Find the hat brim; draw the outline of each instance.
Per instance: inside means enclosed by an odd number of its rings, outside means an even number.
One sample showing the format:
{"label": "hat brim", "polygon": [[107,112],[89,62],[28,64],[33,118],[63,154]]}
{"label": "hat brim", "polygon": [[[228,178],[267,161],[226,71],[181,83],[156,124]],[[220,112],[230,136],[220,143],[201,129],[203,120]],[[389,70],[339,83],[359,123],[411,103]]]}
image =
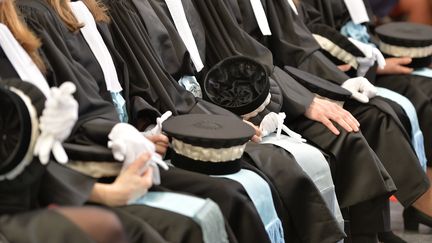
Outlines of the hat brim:
{"label": "hat brim", "polygon": [[250,118],[249,121],[253,123],[254,124],[260,124],[264,117],[271,112],[273,112],[277,113],[281,111],[283,103],[283,95],[281,90],[277,83],[271,78],[269,78],[270,88],[271,99],[269,105],[265,106],[264,110],[260,112],[255,116]]}
{"label": "hat brim", "polygon": [[44,172],[44,166],[41,165],[38,160],[33,158],[33,147],[39,132],[38,123],[38,118],[42,113],[45,101],[45,97],[39,89],[30,83],[21,80],[13,79],[2,80],[0,86],[0,91],[2,94],[1,103],[0,120],[1,131],[0,138],[2,141],[0,147],[0,190],[15,190],[19,187],[24,187],[34,182]]}

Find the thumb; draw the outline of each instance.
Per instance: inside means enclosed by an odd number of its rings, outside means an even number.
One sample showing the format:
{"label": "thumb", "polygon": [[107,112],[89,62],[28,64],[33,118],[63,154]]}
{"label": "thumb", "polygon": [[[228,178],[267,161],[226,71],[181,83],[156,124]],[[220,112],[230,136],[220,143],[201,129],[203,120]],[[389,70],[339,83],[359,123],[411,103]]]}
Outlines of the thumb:
{"label": "thumb", "polygon": [[351,97],[359,102],[363,103],[367,103],[369,102],[369,98],[365,95],[358,92],[352,92],[352,96]]}
{"label": "thumb", "polygon": [[126,169],[125,173],[132,174],[141,174],[139,173],[143,171],[141,169],[147,164],[150,158],[150,154],[146,152],[140,156]]}

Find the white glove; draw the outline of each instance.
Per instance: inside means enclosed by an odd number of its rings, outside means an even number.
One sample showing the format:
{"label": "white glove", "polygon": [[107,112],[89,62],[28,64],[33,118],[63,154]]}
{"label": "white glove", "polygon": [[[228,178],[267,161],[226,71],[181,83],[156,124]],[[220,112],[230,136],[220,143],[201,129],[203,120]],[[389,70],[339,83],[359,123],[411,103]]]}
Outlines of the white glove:
{"label": "white glove", "polygon": [[352,98],[362,103],[368,103],[370,98],[372,98],[376,96],[377,92],[377,88],[369,82],[366,78],[362,77],[355,77],[357,78],[353,78],[349,79],[342,84],[342,87],[346,89],[352,93],[351,99]]}
{"label": "white glove", "polygon": [[358,48],[362,51],[366,58],[377,62],[379,67],[381,69],[385,67],[386,63],[386,61],[382,53],[375,47],[369,44],[366,44],[362,42],[356,40],[352,38],[349,38],[350,41]]}
{"label": "white glove", "polygon": [[160,182],[159,172],[157,164],[161,166],[163,169],[167,170],[169,167],[155,151],[155,145],[149,140],[142,135],[136,128],[129,124],[125,123],[120,123],[115,125],[108,136],[110,140],[108,143],[108,147],[112,149],[113,155],[116,160],[120,161],[124,161],[123,168],[126,168],[142,154],[142,153],[147,152],[151,154],[151,158],[149,162],[143,169],[142,167],[142,173],[150,166],[154,166],[153,176],[153,180],[154,184],[159,184]]}
{"label": "white glove", "polygon": [[160,117],[156,119],[156,125],[148,129],[145,132],[141,133],[145,136],[150,136],[157,135],[162,133],[162,123],[168,119],[168,118],[172,116],[172,112],[171,111],[167,111]]}
{"label": "white glove", "polygon": [[283,124],[286,117],[286,113],[281,113],[277,114],[273,112],[271,112],[265,116],[261,122],[260,127],[262,131],[262,137],[268,136],[270,134],[274,132],[276,132],[276,137],[279,138],[281,134],[282,130],[283,131],[289,136],[298,142],[301,143],[306,141],[300,134],[296,133]]}
{"label": "white glove", "polygon": [[50,94],[45,103],[45,107],[40,118],[40,125],[39,125],[41,133],[36,142],[34,150],[34,155],[39,157],[40,162],[43,164],[47,164],[50,158],[50,153],[52,152],[56,160],[60,163],[65,163],[68,161],[68,157],[61,143],[69,136],[78,118],[78,104],[72,95],[76,90],[76,86],[70,82],[65,82],[59,87],[54,87],[50,89]]}

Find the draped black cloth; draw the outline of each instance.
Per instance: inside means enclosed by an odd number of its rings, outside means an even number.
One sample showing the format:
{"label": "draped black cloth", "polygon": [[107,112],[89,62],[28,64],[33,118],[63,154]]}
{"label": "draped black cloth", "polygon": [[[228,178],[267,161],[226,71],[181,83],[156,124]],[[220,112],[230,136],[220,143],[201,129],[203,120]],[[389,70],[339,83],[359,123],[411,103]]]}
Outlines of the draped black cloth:
{"label": "draped black cloth", "polygon": [[4,215],[0,216],[0,242],[14,242],[18,243],[37,242],[45,242],[50,243],[63,242],[67,243],[78,242],[89,243],[94,242],[90,238],[75,225],[60,214],[52,210],[46,210],[44,211],[38,211],[30,212],[14,215]]}
{"label": "draped black cloth", "polygon": [[[431,126],[432,122],[432,107],[430,91],[432,88],[431,79],[426,77],[410,75],[379,75],[370,80],[371,82],[378,86],[390,89],[405,96],[413,103],[418,115],[420,127],[424,134],[425,142],[425,150],[428,161],[428,167],[432,166],[432,136],[429,135],[432,134]],[[312,18],[311,14],[306,14],[304,20],[309,26],[317,23],[325,24],[338,30],[351,19],[349,12],[344,2],[340,0],[332,0],[328,1],[316,0],[307,0],[302,2],[304,12],[309,13],[314,13]],[[372,17],[370,5],[369,1],[364,1],[367,10],[372,20]]]}
{"label": "draped black cloth", "polygon": [[[312,182],[295,162],[291,155],[271,145],[256,145],[250,144],[247,151],[254,151],[254,156],[250,155],[248,161],[255,165],[267,175],[269,180],[274,184],[282,200],[284,208],[289,209],[289,214],[278,212],[283,222],[287,240],[294,242],[299,240],[298,234],[301,234],[300,239],[306,239],[310,237],[321,237],[331,242],[341,238],[342,234],[336,225],[333,218],[326,210],[325,205]],[[128,54],[144,59],[138,48],[148,45],[144,42],[139,45],[134,42],[142,38],[150,41],[163,65],[173,76],[178,78],[184,75],[192,75],[196,74],[184,44],[178,35],[165,5],[164,1],[106,1],[109,7],[112,18],[112,29],[114,37],[125,36],[117,39],[126,39],[115,44],[123,50],[130,48]],[[206,60],[201,49],[205,50],[206,42],[204,27],[200,21],[193,21],[191,26],[199,48],[202,59]],[[243,235],[237,236],[241,242],[254,241],[250,231]],[[295,200],[298,190],[302,190],[305,200]],[[314,215],[313,219],[304,219],[304,214],[299,214],[308,210],[308,215]],[[163,185],[170,187],[177,186],[167,181],[163,181]],[[187,11],[194,10],[193,4],[185,5]],[[188,13],[188,18],[192,15],[199,18],[196,12]],[[291,221],[295,224],[295,228],[290,225]],[[279,173],[284,170],[284,177]],[[239,232],[244,232],[243,225]],[[128,61],[129,66],[134,64]],[[289,187],[286,185],[294,185]]]}
{"label": "draped black cloth", "polygon": [[[245,240],[268,243],[269,239],[253,204],[240,184],[228,180],[212,178],[195,173],[176,169],[172,169],[166,172],[162,172],[162,186],[175,190],[213,199],[221,208],[231,227],[238,229],[250,225],[249,229],[254,225],[254,232],[244,230],[241,232],[228,229],[228,232],[234,232],[240,236],[244,235]],[[99,79],[99,92],[104,92],[102,82],[102,73],[89,48],[79,32],[75,33],[69,32],[58,18],[53,10],[42,1],[28,1],[24,0],[19,3],[27,19],[33,19],[34,23],[30,22],[30,27],[34,28],[36,20],[45,24],[38,29],[34,29],[36,33],[45,32],[48,37],[56,38],[61,46],[65,46],[61,53],[77,66],[81,67],[81,71],[90,77],[82,80],[90,83],[97,84]],[[140,87],[154,87],[156,83],[152,84],[144,83],[148,80],[157,80],[164,75],[160,69],[152,69],[152,65],[157,68],[157,59],[151,59],[152,50],[148,49],[142,57],[149,54],[149,58],[139,60],[139,70],[148,76],[143,76],[139,72],[134,72],[135,78],[133,83],[129,81],[128,70],[124,69],[125,65],[123,60],[113,45],[107,24],[98,23],[98,28],[116,64],[117,71],[122,81],[122,85],[126,85],[124,94],[132,93],[134,89],[132,84],[145,85]],[[145,89],[137,96],[126,95],[133,107],[133,99],[138,99],[140,104],[145,104],[145,109],[140,110],[150,112],[138,113],[138,125],[149,115],[158,113],[158,109],[151,107],[150,102],[162,111],[174,109],[173,113],[184,113],[198,110],[211,113],[221,111],[227,114],[232,114],[213,105],[208,105],[209,109],[201,104],[195,104],[195,99],[191,100],[192,105],[179,99],[179,108],[175,107],[177,101],[171,102],[171,96],[178,95],[171,90],[172,94],[166,94],[166,90],[162,90],[163,84],[159,84],[159,90],[153,90],[164,92],[159,94],[153,93],[155,100],[151,99]],[[275,203],[278,204],[277,194],[275,192]],[[167,84],[172,81],[167,77]],[[185,106],[181,106],[180,102],[184,102]],[[281,208],[277,204],[275,208]],[[230,239],[236,239],[232,235]]]}
{"label": "draped black cloth", "polygon": [[[340,187],[344,191],[338,193],[341,204],[344,207],[382,196],[384,201],[387,193],[395,189],[391,179],[386,169],[395,177],[396,183],[400,187],[397,195],[405,205],[409,205],[425,192],[429,186],[426,178],[420,167],[409,143],[407,134],[400,130],[401,125],[390,106],[379,99],[374,99],[367,105],[361,107],[367,107],[361,110],[358,103],[354,102],[346,108],[353,111],[367,129],[375,131],[375,134],[365,133],[367,140],[360,133],[343,136],[333,136],[327,129],[321,125],[300,117],[297,121],[289,125],[309,140],[338,159],[334,162],[346,170],[340,170],[335,180],[337,185],[345,185]],[[219,54],[211,55],[211,49],[218,54],[220,50],[219,58],[229,55],[229,51],[235,49],[233,53],[238,55],[238,50],[242,51],[252,46],[247,42],[249,39],[242,30],[233,26],[233,18],[222,1],[193,1],[200,15],[207,30],[206,34],[210,44],[207,50],[207,62],[212,58],[217,58]],[[292,19],[294,14],[286,1],[267,1],[267,8],[275,10],[269,14],[271,27],[277,43],[291,43],[300,29],[306,34],[302,37],[307,38],[308,31],[300,19]],[[309,72],[319,74],[329,80],[339,83],[345,81],[348,77],[337,69],[334,65],[319,52],[315,51],[303,60],[299,61],[296,66]],[[393,149],[384,148],[383,144],[388,144],[388,137],[386,132],[373,128],[373,124],[382,124],[383,122],[390,127],[389,131],[396,135],[392,141],[396,141],[402,137],[406,139],[402,143],[392,143]],[[411,176],[402,173],[397,167],[402,168],[391,157],[395,147],[400,147],[400,151],[398,163],[402,161],[409,167]],[[284,56],[291,61],[300,59],[291,57],[299,51],[304,58],[308,49],[301,46]],[[275,31],[273,25],[277,23],[284,27],[291,25],[294,32],[279,31],[281,27]],[[348,176],[353,173],[367,175],[375,172],[376,178],[368,177],[369,182],[365,184],[364,177]],[[282,45],[273,49],[273,54],[285,51],[290,52],[289,45]],[[280,38],[274,32],[295,36],[290,39]],[[259,46],[246,55],[255,55],[261,51],[263,47]],[[360,195],[355,192],[368,190],[368,195]],[[380,113],[382,109],[387,112],[380,116],[376,116],[372,113]],[[257,58],[262,61],[268,59],[266,55],[262,55]],[[375,154],[369,146],[368,142],[372,143],[378,157]],[[366,157],[352,156],[353,151]],[[345,161],[350,161],[351,168],[347,168]],[[361,148],[346,148],[355,144]],[[407,186],[407,179],[413,175],[416,179],[410,179]],[[385,229],[383,224],[382,228],[376,228],[375,232]],[[381,163],[379,158],[382,158],[386,170]],[[362,229],[353,229],[353,231],[361,232]],[[349,140],[355,140],[362,141],[357,143]],[[366,167],[365,162],[371,163]],[[417,188],[414,192],[410,188]],[[375,215],[370,215],[372,220]],[[347,185],[352,187],[348,189]]]}
{"label": "draped black cloth", "polygon": [[[405,205],[409,205],[428,188],[427,179],[421,169],[409,142],[409,138],[398,118],[398,116],[389,104],[383,98],[374,98],[367,104],[361,104],[354,101],[348,102],[345,106],[346,109],[353,113],[362,125],[362,132],[367,141],[392,177],[395,182],[398,189],[397,195]],[[278,45],[274,46],[273,43],[288,43],[302,46],[301,43],[305,43],[305,51],[309,46],[306,41],[298,42],[293,41],[300,35],[304,38],[313,39],[306,27],[286,3],[287,1],[265,1],[268,11],[267,15],[273,32],[269,46],[275,53],[280,53],[282,48],[291,53],[297,53],[297,49],[292,49],[286,44],[282,46]],[[382,130],[378,129],[378,124],[382,124],[383,121],[387,124],[392,134],[399,134],[392,140],[388,140],[390,135]],[[329,69],[337,75],[344,74],[340,71],[327,58],[327,63],[335,68]],[[409,188],[415,188],[414,185],[423,184],[415,194],[418,196],[414,196]],[[396,163],[394,155],[395,147],[399,147],[400,154]],[[308,138],[319,146],[323,142],[304,134]],[[407,171],[403,172],[396,167],[409,168],[411,176],[406,177]],[[281,21],[279,25],[273,26],[276,20],[286,18],[284,22]],[[257,27],[256,19],[248,19],[242,18],[244,22],[253,21]],[[380,117],[372,114],[378,113],[377,109],[386,114]],[[389,148],[384,148],[384,144],[389,145],[388,141],[395,141],[390,145],[393,149]],[[285,6],[284,13],[271,12],[271,9],[282,11]],[[290,33],[286,26],[293,26]],[[314,74],[314,68],[306,70]],[[385,119],[378,122],[378,117]],[[348,160],[353,161],[352,155]],[[239,2],[249,2],[241,0]],[[303,65],[300,61],[298,65]],[[298,126],[298,124],[293,124],[293,126]],[[400,165],[404,162],[405,166]],[[411,186],[406,185],[412,183]],[[305,35],[297,34],[304,33]],[[326,67],[325,65],[320,68]],[[328,79],[334,81],[336,80]]]}

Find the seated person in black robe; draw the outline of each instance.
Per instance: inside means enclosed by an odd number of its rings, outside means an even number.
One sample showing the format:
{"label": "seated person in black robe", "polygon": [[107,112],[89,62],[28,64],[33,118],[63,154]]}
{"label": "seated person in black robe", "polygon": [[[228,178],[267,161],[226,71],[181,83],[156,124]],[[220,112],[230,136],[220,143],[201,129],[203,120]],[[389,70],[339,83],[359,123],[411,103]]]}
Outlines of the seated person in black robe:
{"label": "seated person in black robe", "polygon": [[[211,29],[209,32],[211,36],[208,39],[214,49],[209,51],[209,49],[207,49],[206,56],[212,58],[212,57],[217,59],[213,62],[213,64],[217,62],[220,58],[222,52],[227,49],[232,48],[232,46],[235,46],[235,43],[242,43],[238,45],[241,45],[242,47],[246,46],[244,39],[240,41],[238,40],[231,45],[227,48],[223,47],[220,43],[223,43],[222,38],[223,34],[218,36],[214,34],[218,32],[218,31],[217,27],[211,28],[212,26],[210,24],[205,26],[207,29]],[[211,22],[213,17],[217,15],[216,12],[219,11],[224,13],[220,14],[225,16],[227,15],[224,11],[224,8],[221,3],[219,3],[216,1],[210,2],[212,1],[202,1],[198,2],[199,1],[195,2],[196,6],[202,6],[207,4],[208,5],[214,4],[215,6],[214,8],[210,7],[208,9],[204,7],[200,9],[199,13],[203,13],[202,17],[206,21]],[[240,33],[242,32],[237,30],[239,29],[228,29],[229,28],[227,23],[223,23],[218,26],[220,28],[224,28],[225,26],[230,32],[231,36],[235,36],[239,34],[236,33]],[[427,183],[425,183],[424,177],[420,176],[421,178],[416,183],[414,180],[413,184],[424,183],[423,189],[419,189],[419,192],[417,192],[417,195],[421,194],[428,187]],[[407,195],[411,198],[408,200],[413,200],[418,196],[414,195],[415,196],[411,195],[411,191],[409,191],[405,190],[405,193],[400,193],[406,195]],[[410,163],[414,161],[416,161],[415,156],[412,152],[411,155],[413,156],[407,156],[410,158],[406,160],[408,161],[412,161],[407,163]],[[414,173],[417,173],[421,175],[421,171],[419,167],[414,166]],[[399,130],[399,127],[397,122],[393,125],[393,129],[398,130]],[[355,158],[352,156],[348,156],[350,157],[346,157],[346,161],[351,161]],[[308,137],[311,141],[315,141],[318,139],[315,137]],[[406,143],[405,145],[404,143],[405,149],[405,150],[410,147],[408,143]],[[328,138],[327,139],[323,139],[319,142],[322,143],[326,141],[329,141]],[[380,112],[377,108],[373,111],[379,114]],[[192,22],[195,26],[198,21],[194,20]],[[187,16],[192,18],[192,14],[190,13],[189,12]],[[207,19],[206,15],[207,16],[212,16],[212,18]],[[389,163],[391,160],[387,158],[388,159],[386,159]],[[399,180],[402,177],[398,175]],[[359,163],[363,163],[363,161],[359,161]],[[163,60],[169,60],[164,58],[163,58]],[[407,189],[409,187],[403,186]],[[225,37],[228,39],[231,37]],[[375,125],[374,121],[369,123],[374,123]],[[297,124],[295,124],[290,125],[293,126]],[[372,145],[377,143],[371,143]],[[222,21],[217,22],[222,23]],[[251,53],[249,52],[249,57]],[[346,143],[349,144],[353,144],[351,143]],[[238,37],[239,39],[242,37]],[[388,153],[387,151],[387,155],[388,157]],[[382,155],[379,156],[383,157]],[[332,153],[335,154],[335,152]],[[192,28],[194,31],[193,27]],[[280,53],[279,49],[278,50]],[[379,101],[374,101],[377,102]],[[370,119],[372,118],[367,118]]]}
{"label": "seated person in black robe", "polygon": [[[73,63],[68,69],[74,69],[74,74],[68,77],[73,80],[73,75],[81,77],[85,80],[92,86],[96,84],[100,85],[99,92],[106,93],[106,88],[96,61],[79,32],[71,32],[58,17],[52,17],[57,15],[46,2],[40,1],[20,1],[19,6],[24,14],[27,22],[32,29],[41,37],[43,44],[42,51],[46,55],[48,60],[57,60],[61,55],[61,60]],[[176,190],[180,190],[204,197],[209,197],[218,202],[222,210],[226,215],[235,233],[241,237],[246,241],[254,241],[267,242],[268,238],[257,214],[250,200],[246,195],[244,190],[237,182],[222,179],[214,178],[173,168],[166,172],[162,172],[162,182],[167,181],[171,181]],[[134,107],[142,108],[136,113],[138,117],[129,122],[135,123],[139,127],[145,128],[149,123],[146,119],[152,120],[160,114],[140,97],[136,97],[133,101],[137,101],[139,105]],[[78,64],[78,57],[83,58],[80,60],[91,60],[91,64],[84,62],[83,64],[96,67],[90,75],[82,66]],[[67,74],[62,67],[55,66],[53,69],[58,71],[53,72],[54,76]],[[85,143],[88,142],[77,135],[75,142]],[[83,95],[83,100],[92,97],[99,97],[93,93],[92,95]],[[104,94],[105,101],[111,103],[111,96]],[[61,48],[55,47],[51,41],[52,39],[56,39],[56,45]],[[253,233],[244,229],[254,227]],[[109,118],[108,121],[117,120],[119,118]],[[67,42],[64,41],[62,35],[66,36]],[[84,48],[78,44],[85,44]],[[121,63],[116,64],[121,68]],[[93,76],[97,77],[97,81],[92,77]],[[236,208],[235,213],[232,213],[234,208]],[[105,27],[101,27],[103,32]],[[129,116],[134,118],[134,114]],[[156,228],[156,225],[151,225]]]}
{"label": "seated person in black robe", "polygon": [[[427,173],[430,182],[432,179],[431,163],[432,159],[432,133],[431,129],[432,117],[432,86],[431,79],[423,76],[411,75],[414,70],[405,66],[411,63],[410,58],[386,58],[386,65],[383,69],[377,68],[371,68],[370,72],[378,75],[372,75],[372,82],[378,86],[384,87],[399,93],[407,97],[413,104],[416,110],[419,120],[419,124],[424,136],[425,152],[428,164]],[[337,0],[326,1],[314,0],[305,0],[301,2],[301,8],[304,12],[304,21],[309,27],[318,24],[323,24],[332,28],[338,31],[352,19],[344,2]],[[430,206],[423,206],[417,205],[416,208],[430,215]],[[363,24],[368,30],[366,33],[372,36],[370,29],[374,26],[372,22],[367,22]],[[373,19],[368,1],[364,1],[366,9],[369,15],[369,19]],[[432,195],[428,193],[429,199]]]}
{"label": "seated person in black robe", "polygon": [[[197,109],[183,109],[188,102],[194,104],[194,100],[203,103],[203,101],[197,98],[178,85],[173,79],[166,75],[164,70],[160,66],[160,61],[154,52],[167,52],[171,51],[185,55],[185,49],[177,50],[166,45],[171,39],[160,35],[164,34],[163,25],[156,25],[157,17],[148,2],[106,1],[110,10],[112,35],[118,51],[125,57],[133,85],[130,87],[149,102],[160,108],[162,112],[172,104],[176,104],[175,108],[179,114],[201,112]],[[315,222],[322,222],[322,218],[328,217],[327,214],[317,213],[307,213],[309,219],[305,221],[303,212],[317,208],[308,202],[313,202],[308,198],[314,194],[305,195],[301,198],[295,196],[296,190],[300,188],[304,191],[311,187],[298,186],[287,189],[287,185],[294,185],[302,175],[292,169],[299,166],[288,162],[292,156],[276,159],[278,154],[288,154],[273,145],[264,145],[258,146],[250,144],[250,154],[254,160],[262,160],[263,164],[255,164],[273,180],[288,209],[293,215],[293,223],[297,225],[298,233],[287,235],[293,240],[296,234],[300,234],[303,240],[311,241],[315,239],[321,242],[335,242],[341,234],[330,220],[329,224],[321,225]],[[185,58],[184,66],[175,73],[177,77],[194,73],[189,58]],[[176,62],[175,56],[166,56],[160,59],[167,63]],[[149,45],[153,39],[160,46],[154,50]],[[135,12],[134,4],[146,7],[139,10],[144,12]],[[272,153],[272,160],[265,160],[257,156],[267,156]],[[147,25],[141,20],[141,16],[149,16]],[[313,204],[317,205],[319,199],[315,194]],[[179,41],[178,48],[185,48]],[[329,230],[329,225],[334,229],[331,234]],[[269,153],[260,152],[265,148]],[[284,171],[283,176],[277,171]],[[169,67],[174,69],[175,65]],[[152,39],[148,35],[152,35]]]}
{"label": "seated person in black robe", "polygon": [[[88,199],[110,205],[122,206],[136,190],[142,191],[143,187],[149,187],[151,183],[151,174],[147,172],[143,178],[135,172],[148,160],[148,156],[138,160],[116,179],[123,178],[121,183],[118,179],[112,184],[94,184],[94,180],[88,177],[71,171],[53,162],[49,164],[48,171],[35,159],[32,165],[24,175],[32,178],[24,180],[20,177],[15,181],[5,180],[1,182],[2,190],[1,195],[2,213],[1,222],[9,225],[1,228],[3,234],[14,242],[26,237],[21,231],[17,232],[16,225],[23,221],[29,221],[28,229],[43,229],[42,225],[32,225],[42,220],[49,221],[59,219],[58,228],[65,232],[71,224],[52,213],[40,213],[41,217],[37,213],[15,217],[14,213],[30,210],[51,203],[79,204]],[[165,237],[171,241],[201,242],[202,240],[201,231],[196,223],[186,217],[166,211],[141,205],[116,208],[107,208],[117,214],[123,224],[128,236],[128,241],[135,242],[166,242]],[[56,211],[64,215],[98,242],[120,242],[124,240],[122,235],[122,226],[119,226],[116,218],[102,210],[88,209],[82,213],[81,209],[60,209]],[[27,40],[37,40],[20,24],[20,19],[15,15],[13,21],[9,19],[4,20],[6,24],[12,26],[13,33],[25,44],[32,56],[39,57],[37,49],[39,46],[38,42],[33,43]],[[15,78],[19,77],[15,67],[16,60],[11,61],[2,46],[1,58],[2,68],[0,74],[1,78]],[[40,68],[45,71],[47,77],[52,77],[52,64],[43,59],[38,58],[34,60],[40,61]],[[59,175],[61,182],[59,186],[71,189],[70,191],[56,191],[56,187],[51,178]],[[63,70],[73,72],[73,64],[68,62],[66,58],[61,59],[59,54],[57,65],[65,64],[69,69]],[[154,229],[147,224],[146,220],[158,219],[157,230],[163,232],[163,237]],[[74,242],[81,242],[82,234],[75,228],[70,231],[76,233],[75,237],[67,239]],[[72,200],[65,202],[51,201],[57,192],[59,196],[64,196]],[[99,194],[97,188],[103,186],[107,190],[111,187],[114,191],[109,194]],[[15,13],[11,1],[5,1],[10,4],[7,13]],[[56,242],[64,240],[58,240],[59,235],[53,235],[52,239]],[[142,184],[136,185],[137,180],[145,180],[146,185]],[[99,225],[97,230],[91,228],[92,224]],[[175,230],[167,232],[166,228],[172,228],[176,225]],[[50,79],[51,85],[55,85],[56,79]],[[45,237],[46,232],[41,231],[40,237]],[[67,170],[71,173],[54,174]],[[81,122],[89,117],[81,116]],[[134,174],[139,177],[132,181]],[[22,29],[26,32],[15,32]],[[52,50],[50,54],[54,54],[56,50]],[[107,234],[105,230],[113,232]],[[68,194],[75,191],[74,195]],[[140,218],[135,216],[142,214]],[[70,179],[74,184],[70,184]],[[55,170],[61,167],[61,170]]]}
{"label": "seated person in black robe", "polygon": [[[118,10],[125,6],[125,3],[109,2],[109,6],[112,6],[111,10],[114,20],[115,31],[113,36],[122,39],[121,35],[125,35],[127,39],[130,38],[129,41],[136,40],[137,33],[133,31],[133,36],[128,36],[129,32],[123,30],[122,26],[131,26],[131,23],[136,23],[136,18],[141,17],[145,20],[147,19],[146,26],[152,38],[152,44],[156,45],[156,49],[161,53],[171,53],[166,55],[162,54],[161,60],[165,63],[168,70],[172,70],[171,73],[178,78],[183,75],[194,74],[193,68],[190,68],[190,60],[185,53],[183,44],[182,46],[181,42],[174,42],[180,38],[175,36],[175,30],[169,18],[169,15],[164,8],[159,9],[155,9],[160,15],[161,20],[172,30],[170,38],[174,45],[168,47],[170,39],[160,33],[160,27],[155,25],[155,17],[150,15],[150,11],[142,5],[149,5],[146,3],[142,3],[132,2],[137,6],[141,6],[138,11],[139,16],[127,15],[135,17],[134,18],[124,22],[120,20],[124,18],[125,11]],[[136,44],[131,44],[127,47],[118,49],[123,50],[127,50],[133,48],[132,52],[125,54],[125,56],[137,55],[138,49],[133,49]],[[198,29],[194,28],[192,30],[197,36],[203,36],[205,33],[200,33]],[[202,38],[198,38],[198,46],[205,45]],[[151,2],[151,4],[156,6],[164,4],[159,1]],[[134,6],[130,4],[128,11],[133,10]],[[193,20],[194,26],[198,26],[199,22]],[[139,32],[142,27],[138,26],[135,31]],[[178,60],[177,60],[175,55],[179,55]],[[188,16],[193,15],[189,11]],[[303,227],[304,229],[308,227]]]}

